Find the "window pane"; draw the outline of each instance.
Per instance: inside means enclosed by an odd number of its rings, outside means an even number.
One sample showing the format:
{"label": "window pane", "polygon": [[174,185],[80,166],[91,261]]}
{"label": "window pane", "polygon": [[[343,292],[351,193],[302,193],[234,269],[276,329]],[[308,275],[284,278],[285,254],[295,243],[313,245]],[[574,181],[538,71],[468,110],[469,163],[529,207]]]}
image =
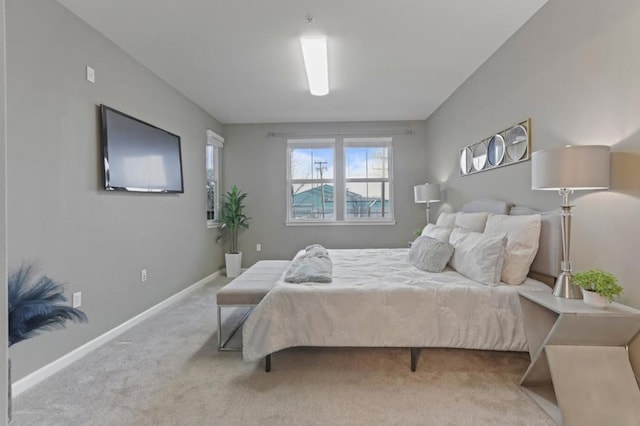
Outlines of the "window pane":
{"label": "window pane", "polygon": [[215,217],[216,197],[217,189],[217,185],[215,181],[207,182],[206,188],[207,192],[207,220],[213,220],[218,219]]}
{"label": "window pane", "polygon": [[369,182],[365,183],[346,183],[345,210],[345,219],[356,219],[360,218],[367,219],[373,219],[390,218],[389,193],[389,182]]}
{"label": "window pane", "polygon": [[216,211],[216,207],[217,185],[215,172],[216,160],[216,149],[213,145],[207,144],[206,147],[206,162],[205,166],[206,170],[206,201],[207,209],[206,214],[207,220],[213,220],[217,219],[215,209]]}
{"label": "window pane", "polygon": [[314,184],[291,184],[291,219],[334,219],[334,186],[331,184],[312,183]]}
{"label": "window pane", "polygon": [[215,169],[214,171],[215,163],[215,158],[214,147],[211,145],[206,145],[206,178],[208,182],[214,179],[215,173],[214,175]]}
{"label": "window pane", "polygon": [[345,150],[345,168],[346,178],[388,178],[388,148],[384,147],[347,147]]}
{"label": "window pane", "polygon": [[293,148],[291,151],[291,179],[334,179],[334,152],[333,148]]}

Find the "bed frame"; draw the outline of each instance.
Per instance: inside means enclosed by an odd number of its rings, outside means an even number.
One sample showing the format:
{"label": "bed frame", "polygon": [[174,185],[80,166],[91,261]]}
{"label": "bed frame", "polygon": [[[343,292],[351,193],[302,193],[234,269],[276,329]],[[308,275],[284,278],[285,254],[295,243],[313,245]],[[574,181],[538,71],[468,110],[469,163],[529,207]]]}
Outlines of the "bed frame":
{"label": "bed frame", "polygon": [[[559,273],[562,256],[560,214],[556,211],[544,212],[494,199],[485,198],[475,200],[463,205],[462,213],[486,212],[495,214],[516,215],[541,214],[542,218],[539,249],[530,270],[529,277],[545,284],[552,288]],[[410,369],[412,373],[416,371],[421,347],[410,347]],[[265,356],[265,372],[271,372],[271,353]]]}

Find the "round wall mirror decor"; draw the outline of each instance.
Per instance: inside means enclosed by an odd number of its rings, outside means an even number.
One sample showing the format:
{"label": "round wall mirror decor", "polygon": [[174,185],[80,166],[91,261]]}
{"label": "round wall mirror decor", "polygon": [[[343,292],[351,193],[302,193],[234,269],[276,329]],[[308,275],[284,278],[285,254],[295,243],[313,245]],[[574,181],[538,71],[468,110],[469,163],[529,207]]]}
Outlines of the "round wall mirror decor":
{"label": "round wall mirror decor", "polygon": [[487,153],[487,159],[489,166],[494,167],[501,164],[504,158],[505,152],[505,145],[504,138],[498,134],[491,137],[488,144]]}
{"label": "round wall mirror decor", "polygon": [[506,151],[509,158],[514,161],[522,159],[527,152],[528,146],[527,142],[528,138],[527,129],[521,125],[516,125],[508,131],[505,144],[506,144]]}
{"label": "round wall mirror decor", "polygon": [[487,146],[485,142],[481,142],[473,146],[472,152],[473,156],[473,166],[474,170],[479,171],[484,169],[487,163]]}
{"label": "round wall mirror decor", "polygon": [[465,175],[471,172],[472,164],[472,154],[471,150],[468,146],[460,151],[460,170],[463,175]]}

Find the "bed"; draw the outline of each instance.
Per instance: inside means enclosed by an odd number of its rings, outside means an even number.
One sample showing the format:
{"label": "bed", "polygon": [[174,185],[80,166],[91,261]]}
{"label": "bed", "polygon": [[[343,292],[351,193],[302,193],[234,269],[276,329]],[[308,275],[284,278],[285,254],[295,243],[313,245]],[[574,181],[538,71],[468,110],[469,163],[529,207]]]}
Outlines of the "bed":
{"label": "bed", "polygon": [[[243,325],[243,359],[248,362],[256,361],[280,350],[300,346],[393,347],[423,348],[437,347],[517,351],[528,351],[517,290],[551,292],[550,286],[540,281],[529,277],[519,286],[502,284],[493,287],[478,283],[449,268],[440,273],[430,273],[416,268],[407,261],[408,249],[358,249],[354,250],[328,250],[333,263],[333,281],[329,284],[310,283],[294,284],[286,283],[281,277]],[[531,268],[536,277],[552,277],[559,266],[559,218],[552,214],[543,216],[538,253]],[[536,212],[525,208],[512,208],[506,203],[493,200],[478,200],[464,206],[463,211],[468,212],[486,211],[499,214],[531,214]]]}

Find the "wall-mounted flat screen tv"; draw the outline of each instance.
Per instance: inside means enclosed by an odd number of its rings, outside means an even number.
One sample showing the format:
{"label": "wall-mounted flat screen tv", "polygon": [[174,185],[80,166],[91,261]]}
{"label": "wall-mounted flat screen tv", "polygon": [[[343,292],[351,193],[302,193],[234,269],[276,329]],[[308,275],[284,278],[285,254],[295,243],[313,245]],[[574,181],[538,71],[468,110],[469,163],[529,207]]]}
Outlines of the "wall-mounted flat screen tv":
{"label": "wall-mounted flat screen tv", "polygon": [[104,174],[105,189],[138,192],[167,193],[184,193],[181,158],[181,138],[176,135],[101,104],[100,108],[101,114]]}

